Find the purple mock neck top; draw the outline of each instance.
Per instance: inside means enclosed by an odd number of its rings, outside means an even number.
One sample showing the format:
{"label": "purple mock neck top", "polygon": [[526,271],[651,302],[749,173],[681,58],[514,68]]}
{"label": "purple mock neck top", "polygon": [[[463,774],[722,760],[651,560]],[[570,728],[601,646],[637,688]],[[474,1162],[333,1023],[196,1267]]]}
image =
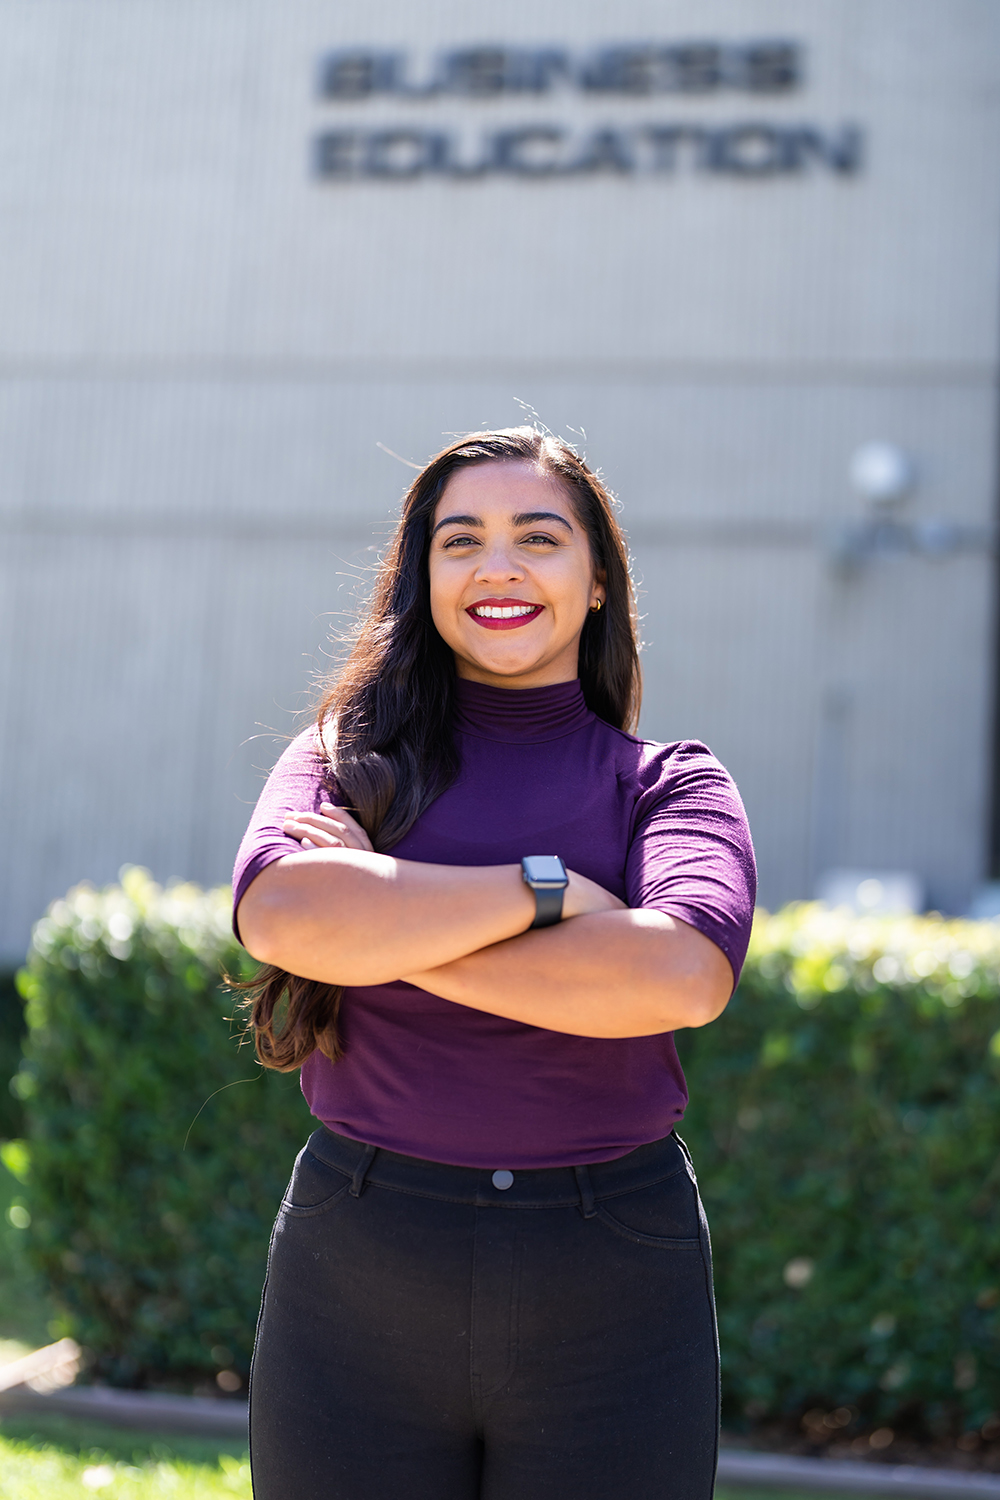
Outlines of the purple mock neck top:
{"label": "purple mock neck top", "polygon": [[[453,730],[459,753],[459,775],[391,851],[394,857],[451,865],[516,864],[524,854],[554,854],[634,907],[660,910],[694,926],[723,949],[737,979],[748,944],[755,890],[753,851],[742,802],[729,774],[701,743],[689,741],[663,745],[636,738],[605,723],[586,706],[579,680],[533,689],[503,689],[458,678]],[[408,1155],[456,1165],[517,1169],[581,1164],[613,1159],[667,1134],[682,1117],[688,1095],[671,1034],[598,1040],[551,1031],[464,1007],[400,981],[378,986],[345,988],[339,1015],[344,1055],[336,1064],[315,1052],[302,1067],[302,1089],[315,1117],[340,1134]],[[233,908],[266,864],[300,850],[281,830],[285,814],[330,800],[331,778],[311,728],[291,743],[269,777],[237,856]]]}
{"label": "purple mock neck top", "polygon": [[587,708],[579,679],[544,687],[514,690],[499,688],[460,678],[456,682],[456,727],[459,732],[497,741],[539,743],[567,736],[595,719],[594,714]]}

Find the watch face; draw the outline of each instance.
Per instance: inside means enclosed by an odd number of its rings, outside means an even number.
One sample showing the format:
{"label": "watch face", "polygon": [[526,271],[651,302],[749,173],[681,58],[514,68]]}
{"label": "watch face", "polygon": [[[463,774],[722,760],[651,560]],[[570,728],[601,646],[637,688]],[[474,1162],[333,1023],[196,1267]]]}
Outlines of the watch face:
{"label": "watch face", "polygon": [[556,856],[526,856],[522,862],[526,880],[531,884],[564,886],[569,882],[562,859]]}

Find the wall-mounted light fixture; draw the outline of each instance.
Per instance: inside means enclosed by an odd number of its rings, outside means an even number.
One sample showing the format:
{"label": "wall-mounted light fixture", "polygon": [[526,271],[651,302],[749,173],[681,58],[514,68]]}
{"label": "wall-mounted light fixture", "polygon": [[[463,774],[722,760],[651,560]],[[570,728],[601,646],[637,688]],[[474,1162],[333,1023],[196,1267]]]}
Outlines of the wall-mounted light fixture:
{"label": "wall-mounted light fixture", "polygon": [[899,521],[894,513],[897,506],[913,492],[917,482],[917,467],[911,456],[899,446],[886,440],[871,440],[858,447],[849,460],[848,476],[853,488],[866,501],[867,513],[860,521],[839,524],[828,535],[828,556],[833,569],[845,575],[869,561],[892,556],[913,555],[940,560],[960,552],[983,552],[993,548],[993,535],[987,528],[963,526],[941,518],[927,518],[912,522]]}
{"label": "wall-mounted light fixture", "polygon": [[913,460],[903,449],[892,443],[884,441],[869,441],[857,448],[849,462],[849,478],[855,490],[872,506],[887,507],[896,504],[910,492],[915,484],[916,472]]}

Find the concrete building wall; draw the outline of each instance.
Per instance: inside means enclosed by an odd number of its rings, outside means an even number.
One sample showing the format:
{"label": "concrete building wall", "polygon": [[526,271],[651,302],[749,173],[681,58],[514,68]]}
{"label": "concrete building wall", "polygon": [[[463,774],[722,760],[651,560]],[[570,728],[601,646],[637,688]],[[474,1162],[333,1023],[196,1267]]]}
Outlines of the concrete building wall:
{"label": "concrete building wall", "polygon": [[[0,72],[0,262],[1,809],[9,853],[0,872],[0,951],[16,958],[33,918],[74,879],[110,880],[124,861],[145,863],[158,875],[224,880],[256,790],[356,594],[408,476],[377,444],[420,462],[456,431],[518,422],[524,401],[552,428],[580,440],[621,497],[643,589],[647,735],[705,738],[736,774],[752,817],[767,904],[807,893],[818,870],[834,864],[914,868],[934,903],[960,910],[984,871],[993,659],[992,563],[984,542],[994,511],[1000,207],[1000,13],[986,0],[623,0],[613,20],[593,0],[512,0],[485,8],[430,0],[377,7],[280,0],[8,0]],[[315,87],[321,58],[340,46],[395,47],[420,70],[438,50],[489,42],[589,51],[608,42],[788,38],[802,46],[804,81],[785,95],[718,91],[633,98],[561,87],[542,97],[326,100]],[[603,127],[630,141],[650,122],[710,131],[761,120],[779,130],[860,131],[861,167],[742,174],[705,167],[692,135],[671,172],[605,170],[564,176],[321,180],[314,169],[316,137],[331,130],[448,129],[474,154],[482,134],[549,123],[584,143]],[[878,556],[849,571],[830,566],[831,545],[864,511],[845,474],[852,451],[877,436],[912,453],[920,481],[900,516],[966,528],[944,556]]]}

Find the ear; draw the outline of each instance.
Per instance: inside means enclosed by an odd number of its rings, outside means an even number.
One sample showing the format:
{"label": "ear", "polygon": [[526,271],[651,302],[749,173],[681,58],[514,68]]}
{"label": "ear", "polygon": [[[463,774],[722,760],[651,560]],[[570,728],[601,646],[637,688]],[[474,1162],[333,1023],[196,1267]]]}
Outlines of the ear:
{"label": "ear", "polygon": [[607,600],[606,574],[604,569],[595,569],[590,601],[591,608],[598,602],[603,607]]}

